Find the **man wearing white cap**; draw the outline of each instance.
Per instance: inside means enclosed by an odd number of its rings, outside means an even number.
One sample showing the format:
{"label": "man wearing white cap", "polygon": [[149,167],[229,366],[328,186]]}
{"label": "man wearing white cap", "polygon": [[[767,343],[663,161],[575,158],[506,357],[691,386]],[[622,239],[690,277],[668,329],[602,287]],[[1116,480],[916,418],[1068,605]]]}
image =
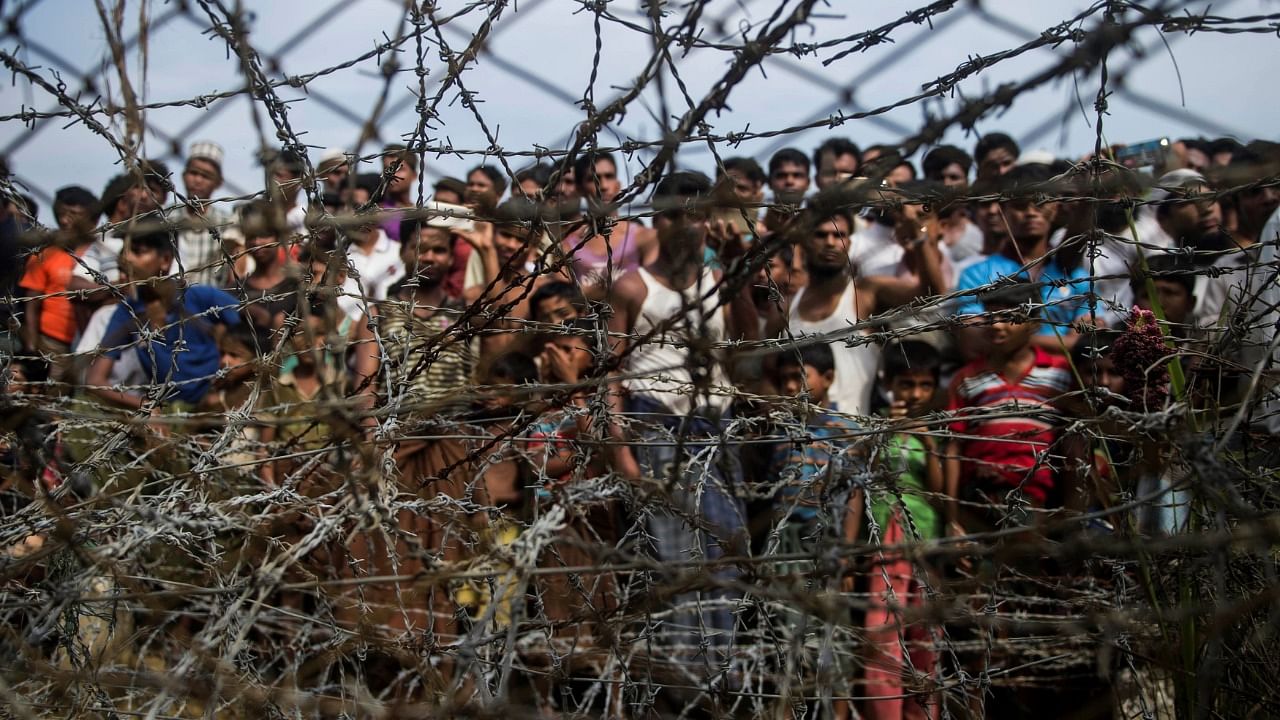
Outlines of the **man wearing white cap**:
{"label": "man wearing white cap", "polygon": [[317,177],[323,181],[325,194],[332,193],[339,196],[342,204],[347,204],[350,199],[351,188],[348,180],[351,170],[350,160],[345,151],[337,148],[329,148],[324,151],[317,167]]}
{"label": "man wearing white cap", "polygon": [[189,204],[175,209],[169,218],[180,225],[175,274],[181,273],[188,283],[219,287],[229,274],[225,257],[236,249],[237,243],[228,235],[234,235],[233,220],[229,213],[211,204],[212,195],[222,184],[222,164],[224,153],[222,147],[213,142],[201,141],[191,145],[183,175],[183,180]]}

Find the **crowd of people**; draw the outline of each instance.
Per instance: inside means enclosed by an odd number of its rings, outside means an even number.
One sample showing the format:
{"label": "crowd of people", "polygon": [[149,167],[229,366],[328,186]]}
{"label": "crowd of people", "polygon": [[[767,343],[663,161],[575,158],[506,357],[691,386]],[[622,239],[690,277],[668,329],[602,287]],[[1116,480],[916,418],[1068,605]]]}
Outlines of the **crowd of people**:
{"label": "crowd of people", "polygon": [[[620,624],[646,625],[673,667],[733,665],[736,649],[763,624],[796,643],[859,628],[836,654],[840,673],[833,713],[882,718],[939,716],[942,673],[944,620],[921,611],[936,583],[987,571],[910,549],[1005,530],[1015,542],[1068,531],[1141,535],[1178,532],[1187,522],[1186,485],[1133,417],[1187,413],[1260,443],[1280,425],[1266,400],[1277,307],[1274,256],[1280,228],[1277,145],[1189,139],[1172,143],[1151,167],[1126,168],[1123,151],[1073,162],[1022,150],[1007,134],[987,133],[972,148],[934,146],[917,165],[893,148],[832,137],[810,153],[781,149],[763,166],[749,156],[718,159],[714,178],[688,170],[665,172],[646,196],[625,185],[618,155],[591,151],[518,170],[487,163],[427,186],[419,153],[391,145],[371,161],[330,149],[314,167],[288,148],[266,163],[267,191],[239,204],[218,198],[225,150],[211,141],[192,144],[179,177],[143,159],[98,192],[73,184],[55,194],[56,229],[35,224],[33,203],[9,202],[0,218],[7,286],[5,512],[34,512],[39,498],[70,502],[195,475],[211,497],[249,496],[279,509],[273,523],[230,545],[251,568],[289,556],[288,583],[367,579],[338,586],[321,610],[313,592],[276,591],[269,602],[353,629],[376,625],[388,640],[429,630],[444,648],[479,627],[527,626],[592,661],[615,651]],[[325,529],[331,512],[399,497],[390,515]],[[531,580],[493,548],[528,546],[545,573]],[[835,622],[818,607],[828,592],[864,598]],[[548,674],[531,680],[549,707],[556,702]],[[170,628],[198,637],[204,626],[197,617]],[[440,568],[488,581],[450,579]],[[753,591],[767,602],[744,610]]]}

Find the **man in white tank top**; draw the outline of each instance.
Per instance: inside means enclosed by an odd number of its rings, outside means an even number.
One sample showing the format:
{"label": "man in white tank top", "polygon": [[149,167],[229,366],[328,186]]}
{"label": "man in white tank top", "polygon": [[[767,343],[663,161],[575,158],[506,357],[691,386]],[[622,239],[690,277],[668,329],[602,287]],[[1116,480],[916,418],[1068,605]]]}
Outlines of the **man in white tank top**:
{"label": "man in white tank top", "polygon": [[[663,562],[709,559],[746,550],[746,521],[735,451],[723,433],[734,390],[723,367],[724,340],[755,338],[759,331],[747,284],[726,301],[721,294],[722,273],[704,266],[704,252],[709,216],[705,201],[712,189],[709,179],[697,172],[670,175],[658,184],[654,197],[659,248],[656,260],[622,276],[612,285],[610,333],[624,370],[625,407],[636,443],[633,447],[642,472],[641,492],[654,500],[644,521],[654,555]],[[672,653],[696,655],[704,642],[714,647],[727,647],[734,628],[736,597],[713,583],[704,588],[687,588],[673,598],[673,611],[654,639]],[[717,577],[732,573],[732,569],[717,571]]]}
{"label": "man in white tank top", "polygon": [[[865,415],[870,413],[871,395],[880,359],[880,346],[856,336],[867,334],[867,329],[853,330],[854,325],[921,297],[946,292],[938,234],[924,231],[928,224],[915,204],[903,205],[900,219],[893,231],[919,270],[914,279],[885,276],[858,277],[849,259],[850,232],[854,225],[851,210],[846,207],[819,209],[809,207],[807,220],[809,229],[803,252],[810,283],[793,297],[785,317],[768,330],[771,337],[791,338],[798,342],[830,342],[835,358],[835,380],[827,394],[838,412],[848,415]],[[844,341],[851,337],[863,341],[850,347]]]}

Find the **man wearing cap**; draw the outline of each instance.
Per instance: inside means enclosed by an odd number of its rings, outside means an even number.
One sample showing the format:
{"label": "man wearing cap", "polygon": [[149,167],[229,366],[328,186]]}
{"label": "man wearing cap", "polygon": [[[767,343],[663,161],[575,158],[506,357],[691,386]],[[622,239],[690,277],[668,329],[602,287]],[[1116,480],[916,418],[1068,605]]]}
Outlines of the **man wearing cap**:
{"label": "man wearing cap", "polygon": [[214,142],[202,141],[191,145],[183,175],[188,203],[173,210],[169,217],[179,228],[177,235],[178,243],[175,272],[180,273],[189,283],[216,286],[221,286],[228,275],[226,261],[240,245],[226,236],[233,223],[230,214],[211,203],[212,195],[222,184],[223,149]]}
{"label": "man wearing cap", "polygon": [[321,156],[317,171],[317,177],[323,181],[324,185],[323,190],[325,194],[336,194],[344,205],[350,202],[351,184],[348,180],[351,174],[351,164],[344,150],[336,148],[328,148]]}

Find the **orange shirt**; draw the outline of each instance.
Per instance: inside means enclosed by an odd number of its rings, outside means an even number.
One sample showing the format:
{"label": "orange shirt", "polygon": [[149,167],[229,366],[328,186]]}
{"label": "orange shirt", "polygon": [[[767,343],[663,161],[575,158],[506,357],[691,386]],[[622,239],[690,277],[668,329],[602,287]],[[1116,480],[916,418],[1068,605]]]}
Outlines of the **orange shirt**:
{"label": "orange shirt", "polygon": [[72,253],[60,247],[47,247],[36,256],[30,258],[19,286],[37,295],[52,295],[42,299],[39,331],[44,335],[64,343],[71,343],[75,338],[77,327],[74,309],[71,299],[65,295],[54,293],[65,293],[77,261]]}

